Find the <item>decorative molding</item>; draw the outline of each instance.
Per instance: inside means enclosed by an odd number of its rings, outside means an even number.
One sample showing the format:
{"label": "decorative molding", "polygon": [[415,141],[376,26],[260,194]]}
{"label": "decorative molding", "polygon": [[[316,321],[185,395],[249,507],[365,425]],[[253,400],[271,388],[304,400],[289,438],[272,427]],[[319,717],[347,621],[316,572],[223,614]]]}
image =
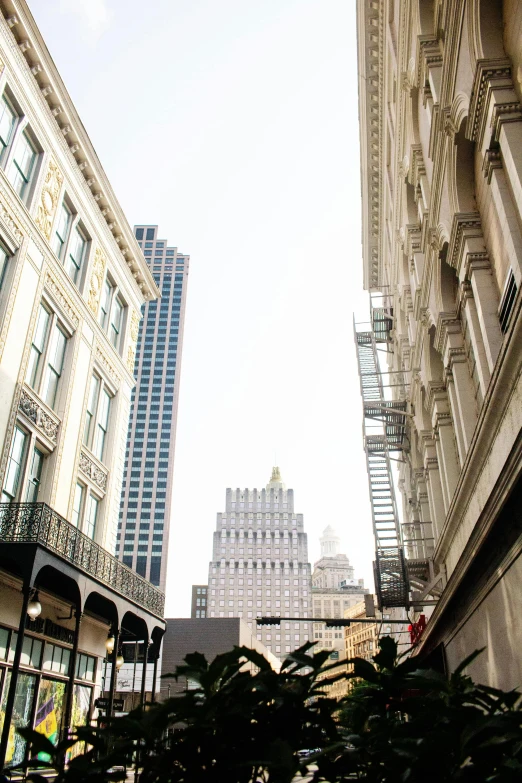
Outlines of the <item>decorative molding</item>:
{"label": "decorative molding", "polygon": [[471,96],[466,135],[472,141],[480,141],[485,127],[487,106],[489,94],[494,87],[512,87],[511,64],[510,58],[478,59]]}
{"label": "decorative molding", "polygon": [[488,186],[491,182],[492,174],[495,169],[501,169],[503,165],[500,152],[500,149],[491,148],[486,150],[482,166],[483,175],[487,180]]}
{"label": "decorative molding", "polygon": [[108,472],[100,467],[94,460],[93,458],[88,455],[84,449],[80,450],[79,468],[95,485],[98,489],[105,493],[107,488]]}
{"label": "decorative molding", "polygon": [[455,213],[453,219],[446,260],[448,264],[459,272],[462,261],[465,243],[469,240],[483,237],[481,219],[478,212],[472,212],[468,213]]}
{"label": "decorative molding", "polygon": [[50,241],[53,218],[56,212],[60,192],[64,177],[63,174],[52,158],[49,161],[48,169],[44,181],[36,216],[35,221],[48,241]]}
{"label": "decorative molding", "polygon": [[19,408],[22,413],[35,424],[38,429],[45,435],[48,440],[56,446],[60,420],[51,416],[44,408],[42,404],[31,395],[26,388],[22,388],[19,403]]}
{"label": "decorative molding", "polygon": [[65,314],[69,317],[75,328],[77,328],[79,323],[80,318],[78,312],[65,291],[51,273],[49,269],[47,269],[45,280],[45,286],[49,291],[55,300],[59,303]]}
{"label": "decorative molding", "polygon": [[4,198],[3,191],[0,196],[0,217],[20,245],[23,240],[24,234],[12,215],[9,207]]}
{"label": "decorative molding", "polygon": [[135,309],[132,312],[130,323],[130,333],[133,343],[136,343],[138,338],[139,332],[139,325],[141,320],[141,316]]}
{"label": "decorative molding", "polygon": [[127,358],[127,367],[130,373],[134,376],[135,358],[136,353],[134,345],[129,345],[128,349]]}
{"label": "decorative molding", "polygon": [[91,275],[88,302],[89,307],[95,316],[97,317],[99,305],[106,264],[106,259],[100,247],[97,247]]}
{"label": "decorative molding", "polygon": [[120,377],[116,369],[110,361],[99,345],[96,346],[95,357],[96,361],[101,365],[103,369],[111,380],[115,385],[119,385]]}

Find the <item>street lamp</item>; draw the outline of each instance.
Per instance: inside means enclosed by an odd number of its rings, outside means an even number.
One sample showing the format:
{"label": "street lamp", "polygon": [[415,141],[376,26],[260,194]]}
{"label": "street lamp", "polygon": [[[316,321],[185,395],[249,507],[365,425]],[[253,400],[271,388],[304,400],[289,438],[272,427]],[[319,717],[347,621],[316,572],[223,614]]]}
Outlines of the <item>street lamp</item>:
{"label": "street lamp", "polygon": [[120,652],[117,657],[115,662],[116,670],[119,671],[124,662],[124,658],[122,654]]}
{"label": "street lamp", "polygon": [[115,641],[115,637],[113,631],[111,630],[113,629],[109,630],[108,636],[105,644],[108,655],[112,654],[114,650]]}
{"label": "street lamp", "polygon": [[42,608],[41,604],[39,600],[38,590],[34,590],[32,597],[27,606],[27,613],[31,621],[34,621],[41,614]]}

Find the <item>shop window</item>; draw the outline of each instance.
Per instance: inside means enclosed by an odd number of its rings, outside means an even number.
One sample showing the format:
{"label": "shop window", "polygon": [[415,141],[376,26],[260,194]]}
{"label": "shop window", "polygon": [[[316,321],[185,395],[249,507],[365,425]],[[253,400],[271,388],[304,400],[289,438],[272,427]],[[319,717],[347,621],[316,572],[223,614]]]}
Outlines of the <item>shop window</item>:
{"label": "shop window", "polygon": [[[15,729],[23,728],[29,725],[33,708],[36,689],[36,675],[19,672],[16,690],[11,727],[13,731],[11,740],[8,744],[6,756],[6,765],[13,766],[20,764],[24,761],[26,746],[26,742]],[[0,726],[2,725],[11,681],[11,671],[7,670],[0,709]]]}
{"label": "shop window", "polygon": [[[40,663],[41,661],[43,642],[30,636],[24,635],[21,659],[20,661],[22,666],[30,666],[34,668],[40,668]],[[15,631],[11,634],[11,639],[8,660],[11,664],[14,658],[18,635]]]}
{"label": "shop window", "polygon": [[7,655],[9,639],[9,630],[6,628],[0,628],[0,660],[4,661]]}
{"label": "shop window", "polygon": [[93,657],[79,652],[78,656],[76,676],[78,679],[82,679],[90,681],[94,681],[95,677],[96,659]]}
{"label": "shop window", "polygon": [[[42,734],[55,745],[58,744],[65,705],[65,696],[66,682],[54,680],[46,677],[42,677],[39,687],[37,704],[34,723],[34,727],[36,731]],[[38,759],[45,762],[50,760],[48,755],[44,753],[39,753]]]}
{"label": "shop window", "polygon": [[48,642],[45,645],[42,669],[66,676],[69,672],[70,650]]}

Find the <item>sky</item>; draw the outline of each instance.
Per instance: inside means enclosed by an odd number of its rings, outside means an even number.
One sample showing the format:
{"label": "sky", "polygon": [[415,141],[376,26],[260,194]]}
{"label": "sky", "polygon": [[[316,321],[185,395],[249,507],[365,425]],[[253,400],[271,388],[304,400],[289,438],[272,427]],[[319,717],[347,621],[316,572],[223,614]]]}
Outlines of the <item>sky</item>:
{"label": "sky", "polygon": [[336,528],[357,576],[372,588],[373,543],[368,488],[362,438],[362,412],[352,322],[366,318],[369,297],[362,289],[361,231],[355,4],[352,0],[150,0],[29,0],[31,9],[130,224],[158,224],[161,237],[191,256],[178,417],[166,616],[190,616],[190,585],[206,582],[217,512],[224,510],[226,487],[264,487],[275,464],[279,464],[284,482],[295,491],[296,511],[303,513],[311,563],[319,557],[319,536],[329,523]]}

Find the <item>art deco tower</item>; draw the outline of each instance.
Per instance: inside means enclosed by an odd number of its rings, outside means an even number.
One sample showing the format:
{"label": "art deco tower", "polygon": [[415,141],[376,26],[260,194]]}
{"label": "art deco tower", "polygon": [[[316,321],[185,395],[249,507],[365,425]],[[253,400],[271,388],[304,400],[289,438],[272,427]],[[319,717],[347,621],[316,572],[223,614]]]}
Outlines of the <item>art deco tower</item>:
{"label": "art deco tower", "polygon": [[[241,617],[255,629],[255,618],[260,616],[293,617],[306,618],[311,616],[311,568],[308,561],[307,536],[303,527],[303,515],[294,512],[294,492],[283,484],[278,467],[274,467],[270,481],[264,489],[226,489],[226,511],[218,514],[213,546],[213,557],[209,568],[207,617]],[[282,621],[280,627],[257,628],[258,639],[278,657],[290,652],[308,640],[311,635],[311,623]]]}
{"label": "art deco tower", "polygon": [[178,252],[176,247],[168,247],[166,241],[158,238],[158,226],[135,226],[135,235],[161,292],[161,300],[145,304],[138,338],[135,363],[135,374],[137,381],[132,400],[118,535],[117,555],[123,562],[156,585],[165,588],[173,474],[179,379],[189,261],[189,257]]}

